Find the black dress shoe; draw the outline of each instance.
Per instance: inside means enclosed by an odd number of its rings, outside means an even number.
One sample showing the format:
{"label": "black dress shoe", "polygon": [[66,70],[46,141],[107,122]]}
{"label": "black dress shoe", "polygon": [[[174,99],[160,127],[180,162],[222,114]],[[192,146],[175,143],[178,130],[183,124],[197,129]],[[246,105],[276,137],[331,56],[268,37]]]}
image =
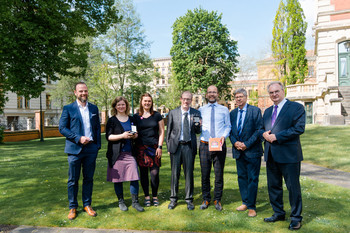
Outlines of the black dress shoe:
{"label": "black dress shoe", "polygon": [[285,216],[283,215],[278,216],[274,215],[272,215],[272,216],[268,218],[264,218],[265,223],[266,222],[270,222],[283,221],[285,220]]}
{"label": "black dress shoe", "polygon": [[293,221],[293,219],[290,224],[288,229],[291,230],[299,230],[301,227],[301,222],[297,221]]}
{"label": "black dress shoe", "polygon": [[187,209],[190,210],[194,210],[195,207],[194,206],[193,202],[188,202],[187,205]]}
{"label": "black dress shoe", "polygon": [[175,208],[177,204],[177,202],[173,201],[172,200],[168,206],[168,209],[175,209]]}

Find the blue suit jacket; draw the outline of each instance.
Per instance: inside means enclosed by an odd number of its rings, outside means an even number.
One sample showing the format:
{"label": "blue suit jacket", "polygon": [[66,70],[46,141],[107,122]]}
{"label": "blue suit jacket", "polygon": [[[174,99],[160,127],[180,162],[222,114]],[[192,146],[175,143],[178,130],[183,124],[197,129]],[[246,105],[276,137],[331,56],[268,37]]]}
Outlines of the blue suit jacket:
{"label": "blue suit jacket", "polygon": [[[61,117],[59,123],[59,129],[60,133],[66,137],[65,153],[70,154],[79,154],[84,146],[79,142],[81,136],[84,136],[84,129],[83,122],[77,102],[76,101],[68,105],[64,106]],[[101,147],[101,129],[100,125],[99,112],[97,106],[90,103],[88,103],[88,107],[89,111],[92,134],[94,142],[97,144],[97,148],[100,149]]]}
{"label": "blue suit jacket", "polygon": [[238,150],[234,147],[234,143],[238,141],[244,142],[247,148],[243,153],[249,158],[253,158],[260,157],[263,155],[262,143],[260,135],[262,134],[263,130],[263,123],[262,118],[261,111],[258,107],[252,106],[248,104],[247,106],[247,110],[243,124],[241,136],[241,141],[238,135],[237,127],[238,107],[230,112],[231,130],[230,134],[230,138],[232,145],[232,150],[233,158],[238,159],[243,151]]}
{"label": "blue suit jacket", "polygon": [[287,100],[276,119],[273,127],[271,127],[271,120],[272,116],[273,106],[272,106],[265,110],[263,118],[264,126],[265,131],[271,130],[271,133],[276,135],[277,140],[272,143],[265,141],[264,146],[265,149],[264,154],[265,162],[268,158],[269,149],[274,160],[279,163],[295,163],[299,162],[303,160],[302,150],[300,140],[300,135],[304,133],[305,127],[305,109],[301,104]]}

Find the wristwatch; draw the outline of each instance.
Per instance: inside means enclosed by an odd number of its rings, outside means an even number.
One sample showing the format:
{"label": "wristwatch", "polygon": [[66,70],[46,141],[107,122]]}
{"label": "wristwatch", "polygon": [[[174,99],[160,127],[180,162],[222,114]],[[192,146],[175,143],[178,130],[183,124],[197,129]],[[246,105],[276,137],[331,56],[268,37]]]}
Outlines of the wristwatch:
{"label": "wristwatch", "polygon": [[157,146],[159,147],[157,148],[162,149],[162,146],[160,145]]}

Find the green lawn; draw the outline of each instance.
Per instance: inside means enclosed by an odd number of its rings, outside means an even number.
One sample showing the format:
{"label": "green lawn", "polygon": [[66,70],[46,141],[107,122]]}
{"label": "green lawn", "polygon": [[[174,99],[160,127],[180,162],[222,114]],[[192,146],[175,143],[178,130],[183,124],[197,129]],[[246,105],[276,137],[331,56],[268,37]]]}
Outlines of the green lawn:
{"label": "green lawn", "polygon": [[[121,212],[117,206],[117,199],[114,192],[112,183],[106,182],[106,170],[107,162],[105,158],[106,142],[103,140],[103,147],[99,154],[95,176],[93,199],[93,207],[98,213],[97,218],[91,218],[79,209],[79,214],[76,220],[71,221],[67,219],[68,209],[66,184],[67,180],[67,156],[63,153],[64,143],[64,138],[50,138],[44,142],[32,141],[5,144],[0,146],[0,224],[50,226],[69,227],[131,229],[142,230],[225,232],[239,231],[244,232],[288,232],[289,221],[270,224],[263,222],[263,218],[271,216],[272,212],[268,199],[265,168],[261,169],[256,218],[248,218],[246,214],[234,210],[241,202],[238,189],[235,163],[232,158],[227,158],[225,170],[225,187],[222,201],[224,210],[218,213],[212,205],[206,210],[199,210],[201,201],[199,156],[196,157],[195,172],[195,211],[188,211],[184,200],[184,180],[181,176],[179,205],[173,210],[168,210],[170,190],[170,168],[169,157],[164,149],[161,172],[159,198],[161,203],[159,207],[146,208],[146,212],[140,213],[132,208],[127,212]],[[332,185],[321,183],[302,177],[301,181],[303,198],[303,226],[299,232],[350,232],[350,223],[350,190]],[[315,164],[321,164],[328,167],[345,170],[349,170],[349,155],[345,153],[347,149],[346,139],[349,135],[350,127],[320,127],[312,126],[307,128],[306,132],[303,136],[304,155],[306,160]],[[128,183],[124,187],[127,204],[131,205]],[[289,215],[288,192],[285,192],[284,198],[287,215]],[[331,154],[336,161],[327,160]],[[332,148],[336,148],[335,152],[330,153]],[[140,198],[143,202],[142,188]],[[343,156],[343,160],[337,159]]]}

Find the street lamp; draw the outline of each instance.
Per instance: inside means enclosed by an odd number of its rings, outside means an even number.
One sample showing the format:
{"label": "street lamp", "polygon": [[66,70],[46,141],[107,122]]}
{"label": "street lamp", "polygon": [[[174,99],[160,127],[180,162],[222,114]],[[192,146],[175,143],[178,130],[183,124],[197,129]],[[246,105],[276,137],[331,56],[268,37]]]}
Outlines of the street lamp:
{"label": "street lamp", "polygon": [[42,106],[42,96],[41,94],[43,93],[40,93],[40,141],[42,142],[44,141],[43,132],[43,121]]}
{"label": "street lamp", "polygon": [[344,46],[347,51],[348,53],[350,49],[350,41],[345,41],[344,44]]}

